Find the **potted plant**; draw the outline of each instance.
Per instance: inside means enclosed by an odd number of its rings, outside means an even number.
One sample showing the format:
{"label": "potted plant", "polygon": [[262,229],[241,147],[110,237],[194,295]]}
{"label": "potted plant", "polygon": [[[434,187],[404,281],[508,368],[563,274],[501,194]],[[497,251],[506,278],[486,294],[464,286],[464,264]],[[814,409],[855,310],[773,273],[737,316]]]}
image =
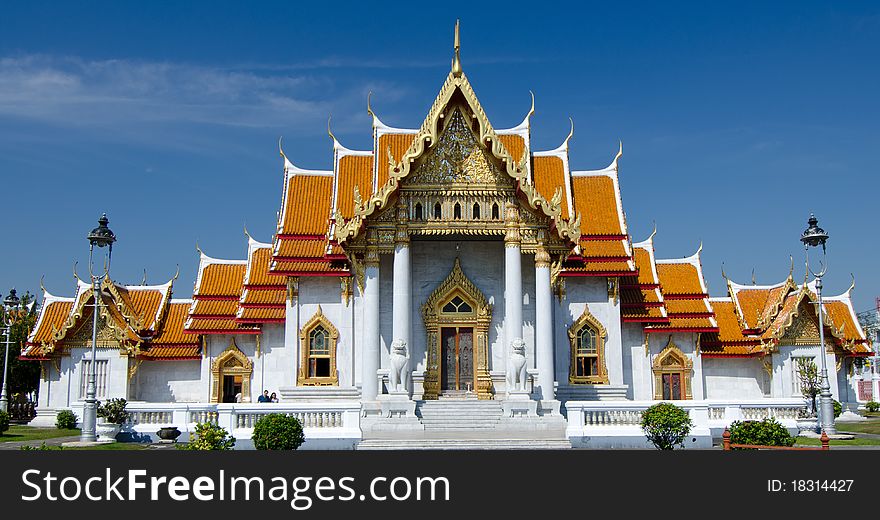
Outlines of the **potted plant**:
{"label": "potted plant", "polygon": [[102,419],[97,422],[96,428],[96,432],[98,436],[98,441],[103,442],[115,442],[115,438],[122,426],[129,419],[129,414],[125,409],[127,402],[124,398],[113,398],[98,406],[97,411],[97,416]]}

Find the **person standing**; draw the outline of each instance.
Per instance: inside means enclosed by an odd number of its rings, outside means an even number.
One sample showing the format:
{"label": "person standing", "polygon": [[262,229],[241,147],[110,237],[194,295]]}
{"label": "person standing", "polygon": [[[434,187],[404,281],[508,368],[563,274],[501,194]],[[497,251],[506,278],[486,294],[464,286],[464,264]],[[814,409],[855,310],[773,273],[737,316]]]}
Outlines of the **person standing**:
{"label": "person standing", "polygon": [[268,390],[264,390],[263,394],[259,395],[258,402],[263,403],[270,402],[269,394]]}

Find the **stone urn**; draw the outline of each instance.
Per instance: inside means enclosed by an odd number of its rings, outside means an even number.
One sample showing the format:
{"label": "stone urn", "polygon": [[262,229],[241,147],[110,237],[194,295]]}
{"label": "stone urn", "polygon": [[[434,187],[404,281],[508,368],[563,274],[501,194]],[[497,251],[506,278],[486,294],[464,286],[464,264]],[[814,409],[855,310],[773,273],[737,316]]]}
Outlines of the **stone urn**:
{"label": "stone urn", "polygon": [[116,435],[121,431],[121,424],[112,423],[98,422],[96,425],[97,442],[116,442]]}
{"label": "stone urn", "polygon": [[176,440],[181,434],[180,430],[176,427],[164,427],[157,431],[157,435],[162,441],[169,442],[176,442]]}
{"label": "stone urn", "polygon": [[819,424],[818,417],[812,416],[814,417],[801,417],[796,419],[796,422],[798,429],[799,434],[803,434],[806,433],[807,435],[819,433]]}

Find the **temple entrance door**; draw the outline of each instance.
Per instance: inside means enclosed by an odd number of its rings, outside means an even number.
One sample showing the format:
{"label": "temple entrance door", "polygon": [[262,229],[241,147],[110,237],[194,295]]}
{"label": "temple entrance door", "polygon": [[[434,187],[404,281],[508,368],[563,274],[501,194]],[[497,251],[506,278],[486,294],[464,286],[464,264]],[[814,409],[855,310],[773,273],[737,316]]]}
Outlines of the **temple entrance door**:
{"label": "temple entrance door", "polygon": [[441,376],[441,393],[454,393],[470,391],[474,391],[474,369],[473,340],[474,336],[472,327],[441,327],[441,357],[442,361]]}

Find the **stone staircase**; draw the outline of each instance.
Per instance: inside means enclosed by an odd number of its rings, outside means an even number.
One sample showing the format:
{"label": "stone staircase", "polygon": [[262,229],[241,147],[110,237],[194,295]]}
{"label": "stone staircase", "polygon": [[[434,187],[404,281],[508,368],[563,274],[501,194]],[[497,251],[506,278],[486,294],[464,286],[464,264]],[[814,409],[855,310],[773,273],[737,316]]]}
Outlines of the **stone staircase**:
{"label": "stone staircase", "polygon": [[418,402],[416,412],[423,426],[423,431],[400,431],[375,429],[364,433],[364,439],[357,444],[357,450],[423,450],[502,449],[506,450],[529,449],[570,449],[571,445],[565,434],[565,420],[561,417],[537,417],[532,420],[544,427],[521,428],[516,426],[519,420],[503,417],[502,401],[465,398],[460,399],[442,398],[437,400]]}
{"label": "stone staircase", "polygon": [[500,401],[468,399],[455,400],[451,399],[421,402],[417,408],[417,414],[420,418],[426,432],[459,431],[465,431],[474,430],[476,434],[480,431],[495,430],[502,417],[502,406]]}

